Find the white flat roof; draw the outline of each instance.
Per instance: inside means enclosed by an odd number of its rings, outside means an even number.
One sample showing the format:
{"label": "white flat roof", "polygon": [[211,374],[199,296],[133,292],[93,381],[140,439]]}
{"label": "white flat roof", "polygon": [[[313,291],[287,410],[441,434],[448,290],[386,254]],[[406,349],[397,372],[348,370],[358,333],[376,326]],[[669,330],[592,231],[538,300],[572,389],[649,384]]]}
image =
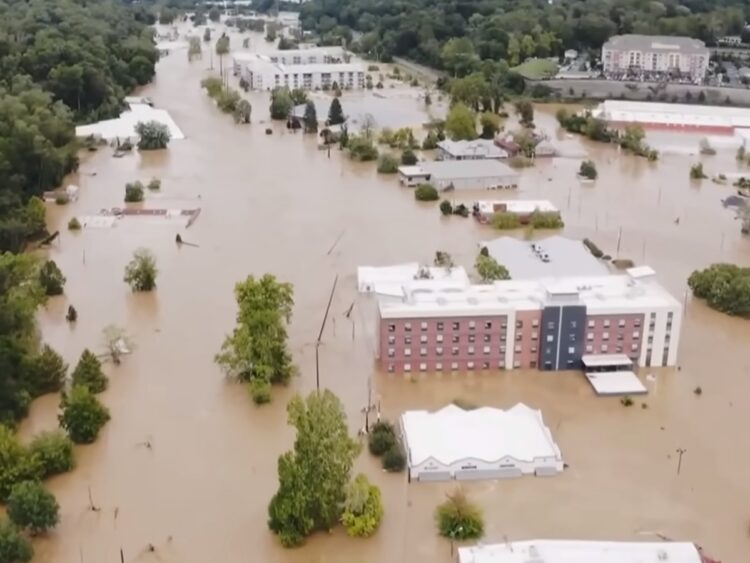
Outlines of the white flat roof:
{"label": "white flat roof", "polygon": [[600,104],[592,111],[592,115],[610,121],[620,122],[678,124],[712,127],[750,127],[750,109],[733,107],[659,103],[655,102],[640,102],[616,100],[606,100]]}
{"label": "white flat roof", "polygon": [[626,354],[584,354],[581,359],[584,366],[591,368],[592,367],[600,367],[625,365],[629,366],[633,364],[631,360]]}
{"label": "white flat roof", "polygon": [[454,141],[448,139],[438,142],[438,147],[443,150],[454,156],[465,156],[489,158],[507,158],[509,154],[505,150],[495,145],[493,140],[485,139],[478,139],[470,141],[466,140]]}
{"label": "white flat roof", "polygon": [[687,542],[619,542],[563,540],[533,540],[458,548],[458,563],[701,563],[701,556],[694,544]]}
{"label": "white flat roof", "polygon": [[524,214],[531,213],[535,211],[548,212],[557,212],[558,210],[550,201],[546,200],[483,200],[475,203],[479,206],[479,211],[483,214],[492,214],[498,212],[504,207],[508,212],[520,214]]}
{"label": "white flat roof", "polygon": [[561,461],[560,450],[553,440],[549,429],[544,425],[541,412],[520,403],[506,411],[490,407],[484,407],[472,410],[464,410],[452,404],[432,413],[427,411],[408,411],[402,414],[401,419],[410,455],[411,463],[415,465],[431,459],[447,465],[466,459],[473,459],[489,462],[499,461],[507,457],[520,461],[530,461],[542,457],[553,457]]}
{"label": "white flat roof", "polygon": [[428,176],[429,172],[425,171],[421,166],[415,165],[408,165],[404,166],[399,166],[398,171],[401,175],[408,176]]}
{"label": "white flat roof", "polygon": [[519,178],[519,174],[507,165],[497,160],[491,159],[481,159],[477,160],[459,160],[425,161],[420,163],[420,167],[431,175],[438,179],[486,178],[505,177]]}
{"label": "white flat roof", "polygon": [[647,389],[633,371],[617,371],[615,372],[586,372],[585,376],[593,388],[597,395],[630,395],[647,394]]}
{"label": "white flat roof", "polygon": [[128,110],[122,113],[118,118],[101,121],[93,124],[76,126],[76,137],[87,137],[91,135],[108,140],[112,140],[118,138],[122,140],[137,137],[135,130],[136,125],[140,122],[156,121],[167,126],[170,132],[172,140],[184,139],[184,135],[167,111],[162,109],[156,109],[147,104],[130,103]]}
{"label": "white flat roof", "polygon": [[406,286],[415,287],[415,281],[422,287],[468,287],[470,283],[468,275],[463,267],[444,268],[429,266],[423,266],[416,262],[404,264],[381,267],[362,266],[357,268],[358,290],[364,293],[375,293],[381,295],[403,297]]}

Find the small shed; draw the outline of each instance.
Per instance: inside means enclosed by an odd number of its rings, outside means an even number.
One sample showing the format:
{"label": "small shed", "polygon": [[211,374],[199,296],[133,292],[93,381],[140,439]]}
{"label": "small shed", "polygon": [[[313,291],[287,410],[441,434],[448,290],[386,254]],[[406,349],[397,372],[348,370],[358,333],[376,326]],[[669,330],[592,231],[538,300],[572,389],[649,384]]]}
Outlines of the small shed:
{"label": "small shed", "polygon": [[418,165],[411,166],[402,166],[398,167],[399,178],[400,184],[410,187],[416,186],[420,184],[428,182],[430,180],[431,174]]}

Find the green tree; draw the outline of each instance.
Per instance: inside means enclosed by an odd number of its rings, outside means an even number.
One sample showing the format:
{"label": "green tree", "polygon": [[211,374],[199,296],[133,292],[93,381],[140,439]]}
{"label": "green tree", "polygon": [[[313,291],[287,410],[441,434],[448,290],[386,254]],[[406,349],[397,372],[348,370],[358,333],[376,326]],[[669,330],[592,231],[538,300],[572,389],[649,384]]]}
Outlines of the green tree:
{"label": "green tree", "polygon": [[381,154],[378,160],[377,172],[385,174],[393,174],[397,172],[399,165],[399,161],[394,155],[385,153],[386,154]]}
{"label": "green tree", "polygon": [[344,123],[345,119],[342,107],[339,99],[335,97],[332,101],[330,105],[328,116],[328,125],[338,125]]}
{"label": "green tree", "polygon": [[374,534],[378,528],[384,512],[379,488],[371,484],[365,475],[360,473],[346,486],[344,505],[341,521],[346,529],[348,535],[356,537],[368,537]]}
{"label": "green tree", "polygon": [[452,215],[453,211],[453,207],[450,201],[446,200],[443,200],[440,205],[440,210],[443,216],[448,216]]}
{"label": "green tree", "polygon": [[436,188],[429,184],[421,184],[416,187],[414,192],[414,196],[417,201],[437,201],[439,198],[439,194]]}
{"label": "green tree", "polygon": [[243,98],[239,100],[236,104],[234,109],[233,116],[235,123],[245,124],[250,123],[251,117],[252,108],[250,102]]}
{"label": "green tree", "polygon": [[267,274],[257,280],[254,276],[248,276],[245,281],[236,284],[234,291],[238,309],[235,328],[232,333],[225,338],[221,350],[215,357],[215,361],[223,368],[226,373],[244,382],[258,381],[269,384],[287,384],[293,373],[293,368],[287,346],[287,335],[286,326],[290,321],[293,304],[293,290],[291,284],[278,282],[274,276]]}
{"label": "green tree", "polygon": [[32,535],[43,533],[56,526],[59,521],[59,506],[54,496],[50,493],[37,481],[25,481],[17,484],[12,488],[7,504],[8,515],[11,521],[21,529],[28,529]]}
{"label": "green tree", "polygon": [[579,175],[584,178],[592,180],[597,179],[598,173],[594,162],[590,160],[586,160],[581,163],[579,171]]}
{"label": "green tree", "polygon": [[448,72],[454,76],[464,76],[472,71],[478,61],[474,48],[471,42],[468,38],[459,37],[448,40],[443,47],[440,54],[442,65]]}
{"label": "green tree", "polygon": [[42,469],[38,462],[30,452],[19,443],[16,436],[8,427],[0,425],[0,501],[6,502],[14,485],[22,481],[35,480],[41,477]]}
{"label": "green tree", "polygon": [[300,88],[295,88],[290,91],[290,96],[294,105],[296,106],[306,104],[309,100],[306,91]]}
{"label": "green tree", "polygon": [[480,253],[477,257],[475,263],[475,269],[481,280],[481,281],[486,283],[497,280],[507,280],[511,278],[507,269],[493,258]]}
{"label": "green tree", "polygon": [[27,388],[30,394],[34,397],[40,396],[47,393],[57,392],[61,389],[65,380],[67,370],[67,366],[62,357],[53,349],[49,345],[43,345],[40,353],[31,357],[31,363]]}
{"label": "green tree", "polygon": [[417,156],[411,148],[407,148],[402,152],[401,159],[401,164],[408,166],[417,164],[418,160]]}
{"label": "green tree", "polygon": [[215,49],[216,53],[219,57],[220,67],[220,75],[223,76],[223,56],[229,53],[230,45],[230,39],[226,34],[222,34],[222,35],[216,42]]}
{"label": "green tree", "polygon": [[396,436],[394,427],[389,421],[379,421],[373,425],[368,436],[368,446],[370,453],[376,456],[381,456],[396,443]]}
{"label": "green tree", "polygon": [[73,442],[79,444],[87,444],[95,441],[101,428],[110,420],[109,410],[99,402],[95,395],[91,393],[87,386],[73,386],[69,392],[63,396],[61,404],[61,413],[58,418],[61,427],[65,429]]}
{"label": "green tree", "polygon": [[43,432],[34,437],[29,446],[29,451],[36,464],[40,467],[42,479],[69,471],[75,467],[75,462],[72,442],[66,434],[58,429],[53,431]]}
{"label": "green tree", "polygon": [[190,62],[195,58],[202,58],[202,49],[200,39],[197,37],[189,37],[188,55],[188,59]]}
{"label": "green tree", "polygon": [[209,97],[213,98],[217,98],[224,88],[222,80],[217,77],[211,76],[205,78],[201,80],[201,86],[206,90]]}
{"label": "green tree", "polygon": [[210,28],[206,27],[204,30],[203,39],[204,42],[210,42],[211,38],[211,33]]}
{"label": "green tree", "polygon": [[219,22],[220,20],[221,13],[219,9],[218,8],[214,6],[215,7],[211,7],[208,13],[208,18],[213,22]]}
{"label": "green tree", "polygon": [[305,400],[296,395],[290,402],[287,409],[290,424],[295,427],[297,432],[293,450],[281,455],[278,462],[279,488],[269,504],[269,528],[278,535],[283,545],[288,547],[298,545],[315,530],[329,530],[339,521],[346,496],[346,488],[354,461],[360,450],[359,444],[349,436],[343,406],[339,399],[329,390],[311,393]]}
{"label": "green tree", "polygon": [[33,555],[33,551],[32,547],[28,541],[18,530],[15,525],[6,518],[0,519],[0,563],[26,563],[30,561]]}
{"label": "green tree", "polygon": [[689,175],[691,180],[699,180],[707,178],[703,168],[703,163],[697,163],[691,166]]}
{"label": "green tree", "polygon": [[475,111],[479,111],[480,105],[486,100],[490,98],[490,87],[485,75],[481,72],[475,72],[467,76],[451,80],[450,85],[450,92],[452,103],[462,103],[471,108]]}
{"label": "green tree", "polygon": [[532,128],[534,125],[534,111],[533,104],[528,100],[523,99],[516,101],[515,106],[516,112],[519,116],[520,123],[525,127]]}
{"label": "green tree", "polygon": [[152,150],[165,149],[167,146],[171,137],[171,133],[166,125],[156,121],[151,121],[147,122],[140,122],[136,125],[135,130],[139,137],[138,144],[139,150]]}
{"label": "green tree", "polygon": [[271,100],[270,111],[271,119],[278,120],[286,120],[288,117],[293,107],[293,103],[288,89],[276,87],[271,91]]}
{"label": "green tree", "polygon": [[484,139],[492,140],[501,129],[500,120],[499,116],[493,113],[486,112],[481,114],[479,119],[480,125],[482,131],[480,137]]}
{"label": "green tree", "polygon": [[400,472],[405,468],[406,460],[404,453],[400,444],[396,442],[383,454],[382,465],[385,470],[389,472]]}
{"label": "green tree", "polygon": [[483,515],[479,507],[469,501],[462,489],[460,488],[448,496],[447,500],[438,506],[435,513],[435,517],[440,535],[447,538],[460,541],[481,538],[484,533]]}
{"label": "green tree", "polygon": [[308,100],[306,103],[304,118],[304,133],[316,133],[318,129],[318,123],[316,109],[314,102]]}
{"label": "green tree", "polygon": [[87,386],[92,393],[99,393],[105,390],[108,385],[108,380],[102,369],[101,363],[97,357],[88,349],[84,349],[78,363],[72,373],[71,379],[73,385],[80,385]]}
{"label": "green tree", "polygon": [[714,309],[728,314],[747,318],[750,317],[750,268],[724,263],[718,263],[701,270],[694,271],[688,279],[688,285],[696,297],[705,299],[708,305]]}
{"label": "green tree", "polygon": [[139,181],[134,182],[126,184],[125,189],[124,201],[128,203],[139,202],[143,201],[145,192],[143,184]]}
{"label": "green tree", "polygon": [[124,281],[129,284],[133,292],[150,291],[156,288],[156,279],[158,271],[155,257],[152,252],[147,249],[139,248],[134,252],[132,260],[128,263],[125,269]]}
{"label": "green tree", "polygon": [[42,266],[39,273],[39,280],[41,285],[47,296],[61,295],[63,293],[63,289],[66,279],[57,265],[53,260],[46,260]]}
{"label": "green tree", "polygon": [[447,117],[445,125],[445,130],[449,137],[455,141],[460,140],[472,140],[476,138],[476,118],[474,113],[462,103],[456,103],[450,110]]}
{"label": "green tree", "polygon": [[450,268],[454,267],[454,263],[452,257],[448,252],[442,251],[436,251],[434,261],[433,260],[434,266],[444,268]]}

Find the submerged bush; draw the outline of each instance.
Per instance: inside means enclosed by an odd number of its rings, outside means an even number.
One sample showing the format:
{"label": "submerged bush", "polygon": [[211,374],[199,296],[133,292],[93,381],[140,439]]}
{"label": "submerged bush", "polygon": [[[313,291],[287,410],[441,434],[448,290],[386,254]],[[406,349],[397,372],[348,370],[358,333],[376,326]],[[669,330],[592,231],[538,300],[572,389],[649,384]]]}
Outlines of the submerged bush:
{"label": "submerged bush", "polygon": [[484,533],[484,523],[482,511],[478,506],[469,501],[462,489],[458,489],[448,497],[446,501],[441,504],[436,508],[435,517],[438,529],[440,535],[449,539],[461,541],[481,538]]}
{"label": "submerged bush", "polygon": [[406,458],[404,453],[400,444],[397,441],[383,454],[382,463],[383,468],[389,472],[400,472],[406,467]]}
{"label": "submerged bush", "polygon": [[55,430],[41,433],[34,438],[29,446],[29,451],[41,469],[41,477],[46,478],[58,474],[67,472],[74,468],[75,464],[73,449],[73,443],[65,433],[60,430]]}
{"label": "submerged bush", "polygon": [[414,193],[414,196],[417,201],[437,201],[439,198],[439,194],[436,188],[430,184],[422,184],[417,186]]}
{"label": "submerged bush", "polygon": [[380,156],[378,163],[377,170],[378,173],[390,174],[398,172],[399,163],[397,158],[390,154],[384,154]]}

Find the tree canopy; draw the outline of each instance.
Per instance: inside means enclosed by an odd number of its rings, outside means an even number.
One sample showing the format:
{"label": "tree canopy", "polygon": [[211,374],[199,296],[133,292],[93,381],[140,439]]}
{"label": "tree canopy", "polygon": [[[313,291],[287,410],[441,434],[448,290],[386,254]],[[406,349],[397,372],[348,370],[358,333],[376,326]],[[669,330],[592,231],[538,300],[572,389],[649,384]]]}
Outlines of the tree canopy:
{"label": "tree canopy", "polygon": [[724,263],[714,264],[703,270],[695,270],[688,279],[688,285],[696,297],[705,299],[709,306],[719,311],[732,315],[750,318],[750,268]]}
{"label": "tree canopy", "polygon": [[[278,462],[279,488],[269,504],[269,527],[280,539],[283,545],[288,547],[301,544],[305,537],[317,530],[329,530],[338,522],[342,514],[347,492],[346,488],[354,461],[360,450],[358,442],[349,436],[342,403],[331,391],[312,392],[305,400],[296,395],[290,402],[287,409],[289,423],[296,428],[297,432],[293,450],[281,455]],[[366,518],[370,520],[372,510],[368,508]],[[362,529],[369,529],[373,525],[366,525]],[[358,510],[356,516],[364,516]],[[352,502],[350,508],[356,508]]]}
{"label": "tree canopy", "polygon": [[37,481],[24,481],[14,486],[8,499],[8,515],[12,522],[23,529],[29,529],[33,535],[45,532],[56,525],[59,521],[59,506],[54,496],[50,493]]}

